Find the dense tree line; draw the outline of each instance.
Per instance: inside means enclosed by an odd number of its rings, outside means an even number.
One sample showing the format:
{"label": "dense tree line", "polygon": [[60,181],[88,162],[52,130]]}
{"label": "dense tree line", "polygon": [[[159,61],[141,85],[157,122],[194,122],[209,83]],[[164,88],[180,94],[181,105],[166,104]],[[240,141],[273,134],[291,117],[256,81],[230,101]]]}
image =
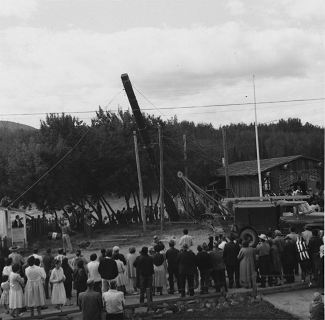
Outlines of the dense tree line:
{"label": "dense tree line", "polygon": [[[138,130],[132,113],[120,110],[115,113],[99,109],[89,126],[71,115],[48,114],[40,125],[40,130],[33,131],[0,129],[0,199],[4,198],[13,200],[20,198],[12,206],[29,207],[33,202],[40,211],[55,214],[59,211],[81,214],[89,207],[94,219],[101,223],[106,215],[110,221],[116,214],[105,196],[110,193],[123,197],[128,208],[131,198],[138,206],[139,196],[133,137],[133,131]],[[158,136],[158,125],[162,126],[163,138],[165,187],[172,196],[184,193],[184,187],[177,177],[177,171],[183,171],[187,165],[189,178],[198,185],[205,186],[209,183],[215,170],[221,166],[223,154],[221,128],[216,129],[210,124],[196,124],[186,121],[179,122],[176,117],[166,120],[146,114],[145,121],[153,142],[157,161],[159,157]],[[307,123],[303,125],[299,119],[290,119],[271,124],[259,125],[259,134],[261,158],[267,158],[302,154],[314,158],[323,158],[324,150],[324,137],[322,128]],[[247,125],[242,123],[227,125],[228,151],[230,163],[238,161],[256,159],[254,124]],[[158,192],[159,184],[152,172],[145,152],[139,139],[140,162],[145,196],[149,203],[153,192]],[[184,159],[184,135],[186,135],[187,153],[187,163]],[[36,185],[30,188],[37,181]]]}

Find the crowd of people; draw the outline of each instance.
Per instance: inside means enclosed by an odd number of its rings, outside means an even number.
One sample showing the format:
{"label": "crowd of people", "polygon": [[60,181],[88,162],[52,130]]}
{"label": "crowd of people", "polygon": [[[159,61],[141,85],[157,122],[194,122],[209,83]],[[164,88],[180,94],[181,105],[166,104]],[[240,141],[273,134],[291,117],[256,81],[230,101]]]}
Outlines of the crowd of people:
{"label": "crowd of people", "polygon": [[[122,255],[118,246],[108,249],[102,249],[99,258],[96,253],[91,253],[89,262],[82,255],[80,250],[76,250],[75,257],[68,259],[63,249],[59,249],[54,256],[49,248],[43,256],[39,255],[36,247],[33,254],[25,261],[19,253],[19,246],[10,247],[11,253],[7,259],[0,258],[2,278],[0,302],[4,305],[6,313],[10,313],[14,317],[20,317],[23,309],[28,309],[33,316],[35,309],[39,316],[48,298],[59,312],[66,305],[72,305],[72,289],[76,290],[77,304],[82,311],[83,319],[101,319],[101,311],[106,309],[106,319],[123,319],[123,310],[126,294],[139,294],[139,302],[142,303],[156,295],[162,295],[165,289],[170,294],[179,293],[181,297],[194,296],[196,288],[203,295],[208,294],[211,287],[217,292],[227,292],[229,288],[251,288],[257,282],[261,288],[282,285],[283,281],[293,283],[301,270],[301,281],[309,280],[310,284],[324,288],[324,236],[317,230],[310,230],[306,225],[304,233],[296,234],[293,227],[285,237],[278,231],[259,236],[260,242],[256,248],[251,247],[248,241],[237,238],[235,234],[211,236],[205,242],[194,247],[194,242],[187,229],[183,229],[183,234],[178,244],[181,249],[176,249],[177,242],[172,238],[168,243],[168,249],[156,235],[152,243],[143,247],[138,254],[135,247],[130,247],[127,256]],[[133,292],[126,292],[131,285]]]}

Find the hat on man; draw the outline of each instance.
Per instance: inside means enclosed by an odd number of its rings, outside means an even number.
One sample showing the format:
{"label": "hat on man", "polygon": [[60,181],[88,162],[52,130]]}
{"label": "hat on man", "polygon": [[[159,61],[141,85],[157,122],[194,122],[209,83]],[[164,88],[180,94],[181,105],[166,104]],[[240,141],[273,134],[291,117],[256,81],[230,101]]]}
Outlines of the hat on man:
{"label": "hat on man", "polygon": [[156,235],[152,238],[154,239],[158,239],[158,236]]}
{"label": "hat on man", "polygon": [[92,278],[90,278],[87,280],[87,284],[88,286],[94,284],[94,279]]}
{"label": "hat on man", "polygon": [[117,246],[114,246],[113,248],[113,252],[119,251],[121,249]]}
{"label": "hat on man", "polygon": [[311,230],[312,229],[311,226],[310,227],[307,223],[303,228],[307,230]]}
{"label": "hat on man", "polygon": [[14,252],[20,249],[20,246],[18,246],[15,244],[13,244],[12,247],[9,248],[10,251]]}
{"label": "hat on man", "polygon": [[290,236],[288,235],[283,239],[286,240],[292,240]]}
{"label": "hat on man", "polygon": [[308,191],[313,191],[313,189],[311,188],[309,188]]}
{"label": "hat on man", "polygon": [[266,235],[262,234],[259,236],[258,236],[261,240],[266,241],[267,239]]}
{"label": "hat on man", "polygon": [[275,230],[275,236],[281,236],[282,234],[280,230]]}

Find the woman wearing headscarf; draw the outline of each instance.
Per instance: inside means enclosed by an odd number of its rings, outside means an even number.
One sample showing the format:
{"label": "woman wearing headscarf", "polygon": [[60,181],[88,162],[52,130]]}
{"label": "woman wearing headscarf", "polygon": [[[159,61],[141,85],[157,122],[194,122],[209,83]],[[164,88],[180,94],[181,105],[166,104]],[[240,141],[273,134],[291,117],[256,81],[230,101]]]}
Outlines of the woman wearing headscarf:
{"label": "woman wearing headscarf", "polygon": [[322,300],[322,296],[320,293],[316,292],[313,297],[313,301],[311,302],[309,307],[310,317],[311,320],[324,320],[324,304]]}
{"label": "woman wearing headscarf", "polygon": [[38,315],[42,314],[41,313],[41,306],[45,306],[45,294],[44,290],[43,281],[45,281],[46,275],[44,269],[40,267],[35,265],[35,256],[30,256],[27,261],[28,265],[25,271],[27,281],[25,289],[25,301],[26,307],[30,308],[31,316],[34,316],[34,308],[36,307]]}
{"label": "woman wearing headscarf", "polygon": [[87,274],[84,267],[84,262],[83,260],[79,260],[77,263],[77,267],[74,271],[73,274],[74,284],[74,288],[77,292],[77,303],[78,305],[79,297],[79,293],[83,292],[87,290],[87,281],[88,279]]}

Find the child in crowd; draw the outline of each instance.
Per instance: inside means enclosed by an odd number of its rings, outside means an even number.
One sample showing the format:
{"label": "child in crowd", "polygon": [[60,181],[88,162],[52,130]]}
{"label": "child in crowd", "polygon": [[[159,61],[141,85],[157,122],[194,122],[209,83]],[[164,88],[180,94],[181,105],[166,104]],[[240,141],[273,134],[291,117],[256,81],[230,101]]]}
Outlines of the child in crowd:
{"label": "child in crowd", "polygon": [[53,285],[51,301],[51,302],[56,306],[54,307],[62,312],[62,307],[66,302],[66,294],[63,282],[65,281],[65,278],[63,270],[61,267],[61,261],[59,260],[55,260],[55,267],[52,271],[50,279],[50,283],[54,284]]}
{"label": "child in crowd", "polygon": [[5,308],[5,313],[8,314],[9,312],[9,306],[8,308],[9,302],[9,292],[10,288],[9,277],[6,275],[5,274],[2,278],[1,289],[3,290],[1,296],[0,302]]}

